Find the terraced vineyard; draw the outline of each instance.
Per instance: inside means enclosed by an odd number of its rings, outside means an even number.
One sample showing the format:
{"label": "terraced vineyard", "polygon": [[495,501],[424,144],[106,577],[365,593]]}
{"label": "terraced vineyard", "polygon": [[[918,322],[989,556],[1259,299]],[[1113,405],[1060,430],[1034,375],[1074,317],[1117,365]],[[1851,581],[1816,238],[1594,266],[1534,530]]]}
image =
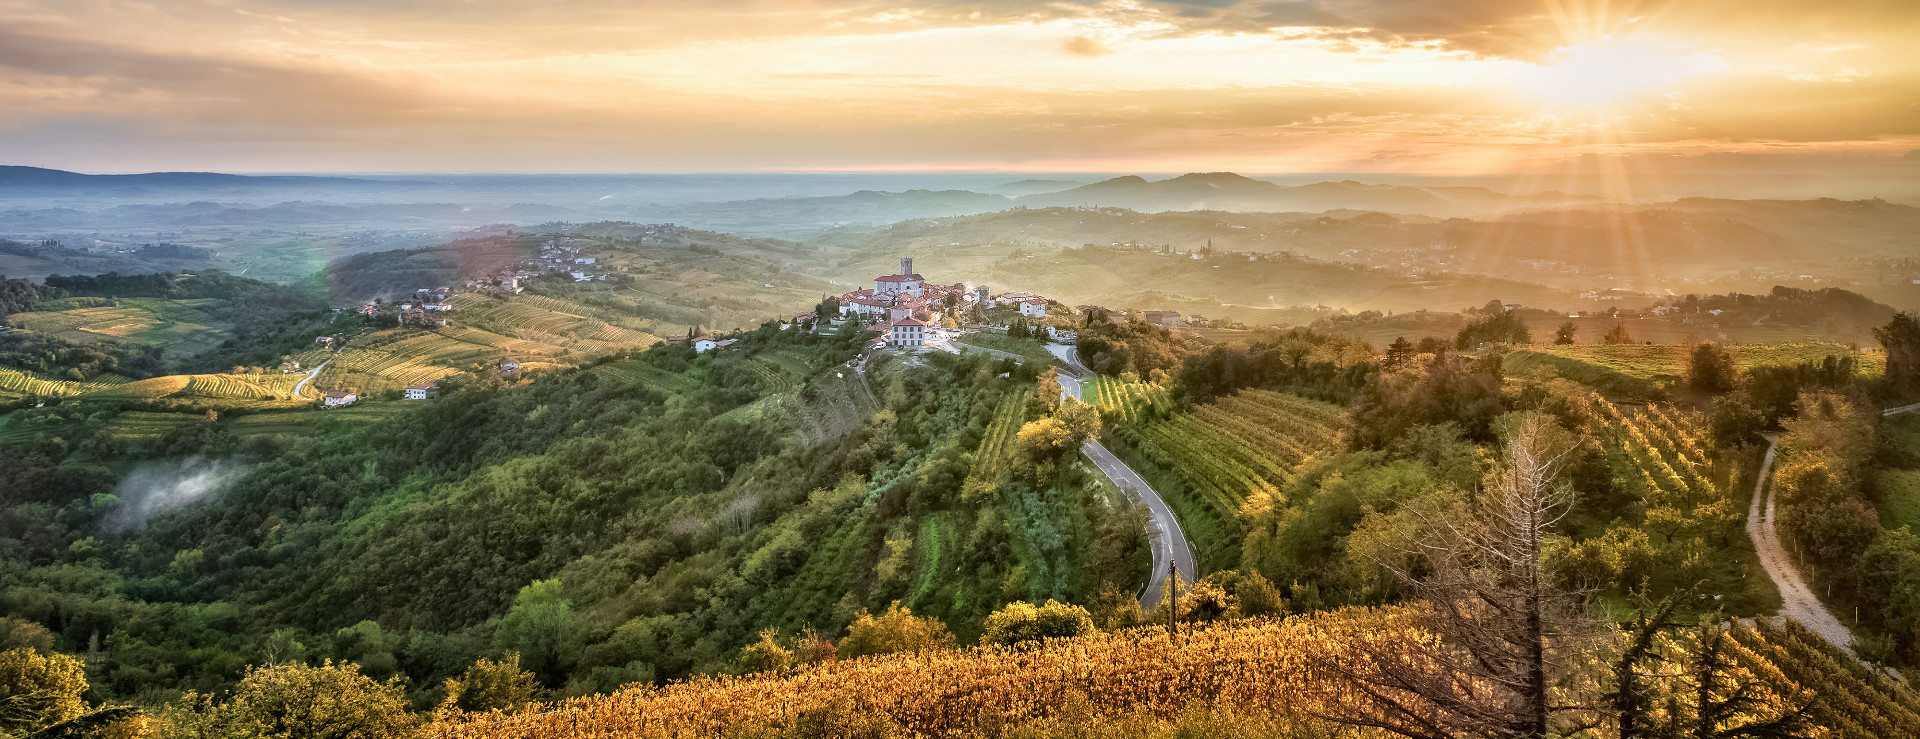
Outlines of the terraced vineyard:
{"label": "terraced vineyard", "polygon": [[1082,399],[1100,409],[1104,418],[1121,423],[1140,423],[1148,418],[1164,416],[1172,404],[1164,387],[1150,383],[1127,383],[1113,377],[1097,376],[1082,382]]}
{"label": "terraced vineyard", "polygon": [[1211,565],[1224,566],[1248,502],[1258,496],[1276,505],[1285,504],[1285,490],[1295,481],[1299,468],[1306,462],[1337,447],[1342,413],[1337,406],[1286,394],[1261,390],[1245,390],[1170,419],[1121,424],[1116,428],[1123,444],[1162,472],[1155,482]]}
{"label": "terraced vineyard", "polygon": [[84,382],[46,378],[30,373],[8,368],[0,368],[0,397],[36,396],[47,397],[69,397],[107,389],[128,382],[127,378],[109,374]]}
{"label": "terraced vineyard", "polygon": [[183,391],[183,395],[211,398],[274,400],[292,399],[292,390],[305,375],[299,374],[264,374],[260,375],[192,375]]}

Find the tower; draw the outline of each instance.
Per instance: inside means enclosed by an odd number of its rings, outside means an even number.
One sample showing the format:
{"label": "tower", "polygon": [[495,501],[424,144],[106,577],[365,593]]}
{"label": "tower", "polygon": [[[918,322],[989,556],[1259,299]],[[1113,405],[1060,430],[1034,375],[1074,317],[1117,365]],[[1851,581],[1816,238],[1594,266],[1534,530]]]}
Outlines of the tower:
{"label": "tower", "polygon": [[903,276],[911,275],[913,274],[911,257],[903,257],[901,260],[901,266],[899,274]]}

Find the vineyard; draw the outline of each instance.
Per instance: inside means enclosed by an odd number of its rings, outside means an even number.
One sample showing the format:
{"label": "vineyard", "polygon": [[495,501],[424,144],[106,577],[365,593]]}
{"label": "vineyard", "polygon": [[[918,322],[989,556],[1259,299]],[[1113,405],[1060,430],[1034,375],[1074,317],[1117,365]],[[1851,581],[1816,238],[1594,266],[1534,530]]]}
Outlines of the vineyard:
{"label": "vineyard", "polygon": [[[1316,656],[1338,654],[1342,644],[1358,635],[1394,641],[1421,639],[1404,610],[1348,610],[1280,620],[1233,621],[1192,627],[1172,646],[1163,630],[1151,627],[1051,641],[1024,650],[990,647],[829,661],[786,674],[702,678],[660,687],[633,688],[613,695],[572,699],[515,715],[471,714],[427,727],[427,734],[482,738],[721,736],[745,729],[790,727],[825,710],[889,728],[896,737],[973,737],[1072,712],[1091,722],[1143,714],[1170,718],[1198,706],[1226,708],[1248,717],[1280,717],[1323,712],[1353,698],[1328,670],[1316,669]],[[1735,676],[1755,682],[1751,695],[1762,709],[1779,713],[1804,704],[1820,736],[1841,739],[1920,736],[1920,701],[1912,691],[1870,672],[1795,623],[1760,622],[1730,629],[1726,646]],[[1327,724],[1300,735],[1347,735]],[[1690,649],[1681,639],[1668,641],[1683,659]],[[1405,704],[1420,714],[1432,710],[1416,701]],[[1692,700],[1684,691],[1676,691],[1675,701]]]}
{"label": "vineyard", "polygon": [[1196,408],[1193,412],[1160,420],[1120,424],[1116,429],[1123,446],[1162,472],[1155,485],[1167,498],[1210,566],[1228,566],[1244,509],[1250,501],[1270,505],[1285,504],[1285,490],[1295,481],[1298,469],[1312,459],[1333,450],[1338,444],[1341,420],[1339,407],[1278,392],[1250,389]]}
{"label": "vineyard", "polygon": [[1099,408],[1104,418],[1120,423],[1139,423],[1147,419],[1164,417],[1172,406],[1165,388],[1157,384],[1139,382],[1127,383],[1119,379],[1105,376],[1094,376],[1082,383],[1081,396],[1084,401]]}
{"label": "vineyard", "polygon": [[993,420],[986,430],[980,446],[974,454],[972,470],[962,486],[962,496],[971,499],[991,492],[1003,481],[1008,472],[1008,461],[1017,450],[1017,433],[1025,421],[1027,402],[1023,393],[1011,392],[1004,395],[995,407]]}
{"label": "vineyard", "polygon": [[1588,405],[1597,410],[1596,415],[1612,445],[1623,455],[1637,475],[1635,482],[1643,489],[1643,496],[1650,504],[1687,508],[1716,501],[1719,491],[1712,478],[1713,466],[1707,433],[1696,416],[1658,406],[1651,406],[1628,415],[1620,412],[1613,404],[1596,399]]}
{"label": "vineyard", "polygon": [[111,374],[105,374],[86,382],[42,378],[34,374],[8,368],[0,368],[0,397],[13,396],[69,397],[108,389],[127,382],[127,378]]}

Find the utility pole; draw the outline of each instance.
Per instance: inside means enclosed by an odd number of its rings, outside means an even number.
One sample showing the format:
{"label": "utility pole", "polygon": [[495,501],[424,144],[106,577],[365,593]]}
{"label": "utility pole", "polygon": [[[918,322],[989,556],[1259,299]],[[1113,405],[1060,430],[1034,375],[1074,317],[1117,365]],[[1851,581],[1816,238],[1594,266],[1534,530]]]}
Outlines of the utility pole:
{"label": "utility pole", "polygon": [[1167,608],[1170,644],[1177,643],[1177,594],[1179,573],[1176,564],[1170,559],[1167,597],[1162,606]]}

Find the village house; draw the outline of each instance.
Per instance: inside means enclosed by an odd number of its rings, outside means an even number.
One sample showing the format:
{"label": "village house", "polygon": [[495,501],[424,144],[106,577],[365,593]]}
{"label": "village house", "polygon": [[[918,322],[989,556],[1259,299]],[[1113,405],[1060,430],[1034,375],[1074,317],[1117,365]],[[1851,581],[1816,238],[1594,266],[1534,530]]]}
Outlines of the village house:
{"label": "village house", "polygon": [[1020,312],[1022,316],[1035,317],[1046,317],[1048,304],[1045,298],[1034,297],[1025,300],[1020,303]]}
{"label": "village house", "polygon": [[514,359],[510,357],[501,360],[498,366],[500,373],[504,376],[514,376],[520,371],[521,365]]}
{"label": "village house", "polygon": [[1181,322],[1181,315],[1176,311],[1148,310],[1143,312],[1143,320],[1150,325],[1171,326],[1178,326]]}
{"label": "village house", "polygon": [[889,343],[896,348],[909,348],[926,346],[926,323],[910,317],[896,320],[890,324],[890,338]]}
{"label": "village house", "polygon": [[407,387],[404,392],[405,399],[410,400],[425,400],[431,397],[431,395],[437,391],[437,383],[429,381],[415,384]]}
{"label": "village house", "polygon": [[693,339],[693,345],[697,353],[703,353],[718,347],[718,341],[710,336],[701,336]]}
{"label": "village house", "polygon": [[358,400],[357,395],[350,392],[336,390],[325,393],[323,402],[325,408],[332,408],[350,405]]}

